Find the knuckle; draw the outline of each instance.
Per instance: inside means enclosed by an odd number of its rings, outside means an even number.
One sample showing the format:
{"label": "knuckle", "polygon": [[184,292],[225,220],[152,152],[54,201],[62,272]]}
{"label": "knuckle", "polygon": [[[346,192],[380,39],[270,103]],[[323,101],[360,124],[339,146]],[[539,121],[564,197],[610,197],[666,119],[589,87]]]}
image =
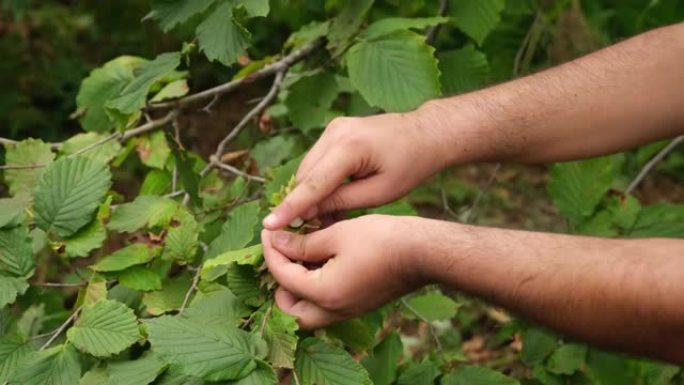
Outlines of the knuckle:
{"label": "knuckle", "polygon": [[349,118],[343,117],[338,117],[336,118],[335,118],[330,122],[326,128],[326,131],[332,134],[337,134],[344,130],[347,125]]}
{"label": "knuckle", "polygon": [[325,181],[320,177],[316,175],[310,175],[303,183],[302,185],[309,190],[313,192],[317,192],[321,190],[323,188]]}
{"label": "knuckle", "polygon": [[328,292],[321,295],[319,303],[322,308],[333,311],[338,311],[342,309],[344,304],[343,303],[343,298],[339,292]]}

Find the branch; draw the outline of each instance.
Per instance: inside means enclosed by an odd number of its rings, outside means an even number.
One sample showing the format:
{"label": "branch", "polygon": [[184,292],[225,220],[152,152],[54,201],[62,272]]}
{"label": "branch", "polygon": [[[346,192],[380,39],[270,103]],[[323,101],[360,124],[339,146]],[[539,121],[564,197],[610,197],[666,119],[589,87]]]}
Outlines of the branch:
{"label": "branch", "polygon": [[223,139],[219,144],[215,153],[214,154],[217,159],[220,159],[231,140],[235,138],[246,125],[253,119],[263,112],[270,103],[274,100],[277,95],[285,75],[289,67],[284,67],[283,69],[277,72],[271,88],[264,98],[251,110],[246,114],[243,118]]}
{"label": "branch", "polygon": [[661,161],[673,150],[681,143],[684,141],[684,135],[680,135],[674,139],[664,148],[658,153],[650,160],[643,167],[635,178],[624,191],[624,195],[627,196],[631,194],[642,181],[649,172]]}
{"label": "branch", "polygon": [[185,97],[174,101],[162,103],[149,104],[148,109],[159,109],[182,108],[200,101],[210,100],[223,94],[233,91],[243,84],[281,72],[285,71],[294,64],[302,60],[323,44],[322,38],[307,44],[279,60],[243,78],[237,79],[206,90]]}
{"label": "branch", "polygon": [[254,181],[260,183],[265,183],[266,179],[260,176],[252,175],[242,171],[235,167],[224,163],[219,161],[213,155],[210,161],[214,166],[218,168],[226,171],[238,176],[244,177],[246,179]]}
{"label": "branch", "polygon": [[500,168],[502,164],[501,163],[497,163],[494,168],[489,177],[485,185],[479,190],[478,194],[467,212],[466,216],[463,222],[468,223],[474,219],[474,215],[482,199],[486,194],[493,183]]}
{"label": "branch", "polygon": [[186,293],[182,304],[179,310],[179,314],[182,314],[186,309],[192,295],[197,288],[202,268],[202,263],[197,268],[190,287]]}
{"label": "branch", "polygon": [[38,351],[41,351],[49,347],[64,331],[76,318],[80,312],[83,306],[79,306],[65,322],[63,323],[53,332],[51,337],[46,342]]}
{"label": "branch", "polygon": [[[441,27],[441,24],[437,24],[429,28],[426,39],[426,43],[431,46],[435,41]],[[440,0],[439,10],[438,12],[438,16],[446,16],[448,9],[448,0]]]}
{"label": "branch", "polygon": [[441,351],[442,349],[442,345],[434,325],[411,305],[410,305],[406,299],[402,297],[400,301],[401,303],[423,322],[427,324],[430,330],[430,332],[434,339],[438,349]]}

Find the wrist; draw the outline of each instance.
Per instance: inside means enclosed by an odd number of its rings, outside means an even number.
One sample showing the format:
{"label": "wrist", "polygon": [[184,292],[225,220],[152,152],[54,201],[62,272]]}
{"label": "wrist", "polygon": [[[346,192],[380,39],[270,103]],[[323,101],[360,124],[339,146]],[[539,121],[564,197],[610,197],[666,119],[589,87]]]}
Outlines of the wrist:
{"label": "wrist", "polygon": [[474,94],[468,94],[463,96],[432,100],[425,103],[416,110],[410,113],[415,126],[432,137],[433,143],[430,152],[436,152],[443,162],[443,167],[474,162],[491,161],[497,159],[496,142],[501,130],[492,129],[493,121],[487,114],[483,113],[481,103],[477,101],[479,97]]}
{"label": "wrist", "polygon": [[445,239],[439,239],[440,235],[445,233],[444,225],[449,225],[445,222],[414,216],[397,217],[399,225],[394,236],[398,243],[398,257],[403,277],[417,287],[438,282],[440,278],[439,267],[443,261],[440,257],[439,246]]}

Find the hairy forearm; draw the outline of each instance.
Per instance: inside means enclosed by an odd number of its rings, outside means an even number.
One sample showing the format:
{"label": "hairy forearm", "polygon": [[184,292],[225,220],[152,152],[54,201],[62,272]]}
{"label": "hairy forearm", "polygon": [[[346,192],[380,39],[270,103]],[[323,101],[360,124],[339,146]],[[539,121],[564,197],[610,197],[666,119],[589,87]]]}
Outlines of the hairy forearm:
{"label": "hairy forearm", "polygon": [[649,32],[568,63],[530,76],[468,94],[428,102],[411,116],[422,126],[442,133],[443,140],[451,149],[449,162],[454,163],[470,161],[512,161],[530,163],[566,160],[590,157],[625,150],[646,142],[672,137],[684,132],[684,68],[681,64],[684,59],[684,23]]}
{"label": "hairy forearm", "polygon": [[425,267],[423,273],[428,281],[444,284],[490,300],[523,316],[577,338],[599,345],[684,364],[684,308],[680,305],[684,293],[684,241],[664,239],[634,240],[615,240],[476,227],[423,219],[418,220],[414,255],[427,255],[419,264]]}

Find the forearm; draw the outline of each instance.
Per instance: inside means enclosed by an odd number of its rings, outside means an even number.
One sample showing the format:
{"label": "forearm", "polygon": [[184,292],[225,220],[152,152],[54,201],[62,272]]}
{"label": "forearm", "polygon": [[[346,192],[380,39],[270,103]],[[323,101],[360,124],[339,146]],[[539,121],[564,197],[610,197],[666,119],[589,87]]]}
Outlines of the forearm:
{"label": "forearm", "polygon": [[419,219],[422,223],[416,227],[415,255],[427,255],[419,264],[426,267],[423,273],[427,280],[447,285],[490,300],[524,316],[574,337],[596,344],[677,362],[684,363],[684,309],[681,305],[684,289],[684,241],[662,239],[640,240],[615,240],[476,227],[429,220]]}
{"label": "forearm", "polygon": [[566,160],[589,157],[625,150],[647,142],[675,136],[684,132],[684,68],[681,64],[684,59],[684,23],[649,32],[576,60],[534,75],[468,94],[429,102],[410,115],[421,125],[442,132],[443,142],[452,148],[450,162],[455,163],[470,161],[512,161],[532,163]]}

